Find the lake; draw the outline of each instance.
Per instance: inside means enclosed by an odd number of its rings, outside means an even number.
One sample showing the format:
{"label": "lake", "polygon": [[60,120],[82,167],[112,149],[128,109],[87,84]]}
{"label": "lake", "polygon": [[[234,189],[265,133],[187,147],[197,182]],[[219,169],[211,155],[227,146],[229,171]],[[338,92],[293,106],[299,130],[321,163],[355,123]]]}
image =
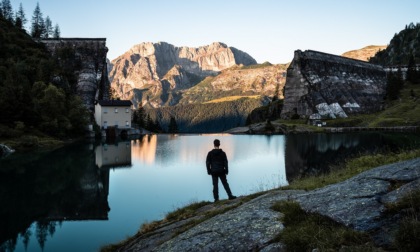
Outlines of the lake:
{"label": "lake", "polygon": [[[202,201],[213,201],[211,177],[207,175],[205,164],[206,155],[213,147],[213,139],[218,138],[221,142],[221,147],[227,154],[229,165],[228,181],[234,195],[241,196],[286,185],[295,178],[327,172],[329,165],[338,163],[346,158],[356,155],[415,146],[420,147],[420,136],[414,134],[392,133],[365,133],[276,135],[270,136],[217,134],[213,135],[148,135],[138,139],[113,143],[80,142],[56,150],[25,153],[16,153],[0,160],[0,251],[98,251],[101,246],[120,241],[135,234],[143,223],[164,218],[165,214],[187,204]],[[220,199],[226,199],[227,195],[219,183]]]}

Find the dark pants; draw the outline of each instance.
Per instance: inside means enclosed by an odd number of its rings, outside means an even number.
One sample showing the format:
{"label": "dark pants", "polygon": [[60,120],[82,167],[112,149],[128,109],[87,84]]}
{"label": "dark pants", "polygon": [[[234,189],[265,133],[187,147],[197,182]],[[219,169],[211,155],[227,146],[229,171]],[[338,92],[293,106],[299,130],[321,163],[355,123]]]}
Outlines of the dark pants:
{"label": "dark pants", "polygon": [[218,179],[220,178],[221,181],[225,190],[229,197],[233,196],[232,195],[229,185],[227,181],[226,176],[225,174],[212,174],[213,187],[213,191],[214,199],[217,200],[219,199],[218,188]]}

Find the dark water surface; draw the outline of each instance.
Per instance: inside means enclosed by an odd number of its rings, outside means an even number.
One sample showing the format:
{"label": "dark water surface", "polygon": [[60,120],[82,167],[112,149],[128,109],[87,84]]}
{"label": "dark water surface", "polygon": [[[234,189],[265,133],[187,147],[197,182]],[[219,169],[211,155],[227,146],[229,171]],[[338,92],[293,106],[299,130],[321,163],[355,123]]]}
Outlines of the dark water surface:
{"label": "dark water surface", "polygon": [[[140,139],[115,143],[78,143],[52,151],[43,152],[17,153],[0,160],[0,251],[98,251],[101,246],[120,241],[136,233],[142,223],[163,218],[166,213],[190,203],[201,201],[212,201],[211,177],[206,174],[205,161],[207,153],[212,147],[212,141],[216,138],[221,139],[221,148],[227,152],[230,169],[228,181],[234,194],[239,196],[286,185],[295,178],[324,172],[329,164],[333,164],[359,153],[395,150],[409,146],[420,146],[420,136],[412,134],[352,133],[350,134],[323,134],[276,136],[222,135],[156,135],[146,136]],[[220,199],[228,198],[220,184]]]}

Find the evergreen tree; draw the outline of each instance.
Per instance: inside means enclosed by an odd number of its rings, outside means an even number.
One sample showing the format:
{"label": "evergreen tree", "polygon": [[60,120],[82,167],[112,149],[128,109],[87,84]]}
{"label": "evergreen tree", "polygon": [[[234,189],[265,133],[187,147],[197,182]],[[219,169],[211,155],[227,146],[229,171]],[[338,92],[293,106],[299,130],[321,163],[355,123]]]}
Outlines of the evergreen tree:
{"label": "evergreen tree", "polygon": [[23,8],[22,3],[20,3],[19,8],[15,15],[15,25],[19,28],[24,28],[25,25],[27,21],[25,13]]}
{"label": "evergreen tree", "polygon": [[277,83],[276,86],[273,98],[272,97],[272,102],[277,101],[279,98],[278,99],[279,95],[279,91],[280,93],[279,88],[279,83]]}
{"label": "evergreen tree", "polygon": [[144,108],[140,105],[138,109],[134,111],[135,115],[134,117],[133,115],[133,122],[140,128],[145,128],[145,113]]}
{"label": "evergreen tree", "polygon": [[34,10],[32,18],[31,35],[34,38],[41,38],[42,34],[43,35],[45,27],[43,16],[40,7],[38,2]]}
{"label": "evergreen tree", "polygon": [[147,116],[145,122],[145,128],[151,131],[154,131],[154,123],[151,118],[150,115],[151,114],[147,114]]}
{"label": "evergreen tree", "polygon": [[154,126],[155,132],[163,132],[163,130],[157,118],[156,119],[154,123]]}
{"label": "evergreen tree", "polygon": [[419,79],[419,73],[417,70],[416,63],[413,55],[411,55],[409,59],[408,65],[407,67],[407,71],[406,80],[411,82],[412,83],[418,83]]}
{"label": "evergreen tree", "polygon": [[1,10],[3,18],[11,22],[13,22],[13,11],[12,6],[10,2],[10,0],[2,0],[1,6]]}
{"label": "evergreen tree", "polygon": [[53,34],[53,38],[57,39],[60,38],[61,34],[60,33],[60,29],[57,23],[54,28]]}
{"label": "evergreen tree", "polygon": [[170,118],[170,121],[168,129],[168,133],[178,133],[178,128],[177,123],[174,117],[172,115]]}
{"label": "evergreen tree", "polygon": [[398,99],[399,95],[404,83],[402,76],[401,69],[398,69],[397,73],[396,74],[392,73],[392,72],[388,74],[387,79],[386,98],[390,100],[394,100]]}
{"label": "evergreen tree", "polygon": [[45,20],[45,25],[43,30],[43,34],[42,37],[45,38],[50,38],[53,34],[53,28],[52,23],[48,15]]}

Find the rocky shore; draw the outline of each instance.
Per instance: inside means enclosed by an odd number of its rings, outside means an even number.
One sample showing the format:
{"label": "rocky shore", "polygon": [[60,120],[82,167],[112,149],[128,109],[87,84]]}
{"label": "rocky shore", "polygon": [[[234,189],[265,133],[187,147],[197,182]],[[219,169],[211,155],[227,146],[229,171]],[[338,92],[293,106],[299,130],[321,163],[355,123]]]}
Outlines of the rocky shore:
{"label": "rocky shore", "polygon": [[391,213],[386,211],[386,206],[399,201],[411,192],[420,188],[420,158],[378,167],[362,173],[354,177],[342,182],[311,191],[289,190],[273,190],[262,194],[248,201],[245,197],[239,197],[235,200],[206,205],[198,209],[190,218],[174,221],[163,221],[147,232],[135,236],[125,242],[117,251],[266,251],[286,251],[285,245],[276,241],[276,236],[285,228],[279,218],[282,214],[271,209],[272,205],[277,202],[291,200],[299,203],[302,209],[308,212],[317,213],[327,217],[350,228],[369,233],[376,246],[386,248],[393,242],[392,234],[396,231],[398,221],[401,217],[400,213]]}

